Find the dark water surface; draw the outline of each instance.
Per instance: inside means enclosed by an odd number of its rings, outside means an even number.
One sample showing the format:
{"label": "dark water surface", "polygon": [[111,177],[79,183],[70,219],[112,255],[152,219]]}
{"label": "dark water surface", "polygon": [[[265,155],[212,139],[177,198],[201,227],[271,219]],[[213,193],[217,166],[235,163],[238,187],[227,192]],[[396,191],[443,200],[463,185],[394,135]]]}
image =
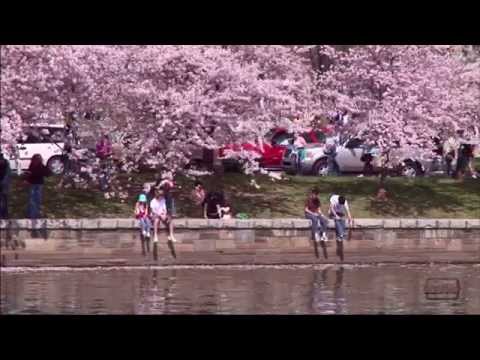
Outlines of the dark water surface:
{"label": "dark water surface", "polygon": [[[316,266],[228,267],[194,267],[129,269],[125,268],[103,269],[4,269],[0,272],[1,278],[0,312],[4,314],[480,314],[480,265],[455,266],[451,265],[403,265],[355,266],[322,265]],[[428,278],[441,278],[458,279],[461,286],[457,299],[428,300],[424,290]]]}

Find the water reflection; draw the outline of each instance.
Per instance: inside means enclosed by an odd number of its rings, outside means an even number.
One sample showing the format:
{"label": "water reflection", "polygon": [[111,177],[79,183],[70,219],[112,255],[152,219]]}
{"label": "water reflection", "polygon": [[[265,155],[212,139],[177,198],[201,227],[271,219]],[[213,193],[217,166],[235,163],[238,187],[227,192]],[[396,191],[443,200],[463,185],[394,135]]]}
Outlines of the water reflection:
{"label": "water reflection", "polygon": [[[416,314],[480,314],[480,267],[470,266],[387,266],[378,267],[328,266],[319,269],[310,267],[212,268],[129,269],[77,271],[2,272],[0,312],[4,313],[81,314],[309,314]],[[457,300],[432,301],[425,298],[424,287],[426,279],[440,275],[458,278],[462,284],[462,292]]]}

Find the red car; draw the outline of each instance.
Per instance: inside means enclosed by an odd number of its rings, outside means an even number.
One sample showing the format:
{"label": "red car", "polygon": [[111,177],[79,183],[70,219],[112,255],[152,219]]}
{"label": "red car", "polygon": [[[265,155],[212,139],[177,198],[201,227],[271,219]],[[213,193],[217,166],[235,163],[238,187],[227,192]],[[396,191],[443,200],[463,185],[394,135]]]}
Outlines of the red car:
{"label": "red car", "polygon": [[[240,151],[242,150],[251,151],[258,154],[258,159],[261,167],[268,169],[281,169],[283,155],[288,146],[293,142],[294,135],[286,131],[288,130],[281,128],[276,128],[269,132],[265,137],[263,145],[263,150],[260,144],[247,143],[241,144],[229,144],[219,150],[219,158],[224,158],[226,150]],[[302,135],[305,139],[307,143],[320,143],[325,137],[324,132],[318,130],[304,133]],[[234,166],[236,163],[236,159],[223,159],[224,166]]]}

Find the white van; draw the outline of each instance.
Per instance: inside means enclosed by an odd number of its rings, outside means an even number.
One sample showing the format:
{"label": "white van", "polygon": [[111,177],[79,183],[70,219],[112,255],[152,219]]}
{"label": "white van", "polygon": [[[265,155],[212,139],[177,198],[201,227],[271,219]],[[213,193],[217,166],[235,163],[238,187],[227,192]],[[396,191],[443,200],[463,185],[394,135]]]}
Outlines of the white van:
{"label": "white van", "polygon": [[16,144],[16,153],[12,154],[5,150],[5,156],[10,162],[11,169],[19,174],[28,168],[32,157],[36,154],[40,154],[46,164],[53,173],[57,175],[63,173],[64,169],[64,164],[62,156],[64,145],[65,125],[39,124],[41,125],[33,125],[25,128],[23,134]]}

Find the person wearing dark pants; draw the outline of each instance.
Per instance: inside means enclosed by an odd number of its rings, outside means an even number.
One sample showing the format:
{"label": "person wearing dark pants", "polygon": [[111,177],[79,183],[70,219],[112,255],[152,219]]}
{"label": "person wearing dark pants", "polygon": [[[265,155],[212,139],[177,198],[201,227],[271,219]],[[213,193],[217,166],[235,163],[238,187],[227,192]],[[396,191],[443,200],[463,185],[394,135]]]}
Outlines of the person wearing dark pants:
{"label": "person wearing dark pants", "polygon": [[4,158],[3,154],[0,152],[0,219],[8,219],[8,197],[10,181],[11,171],[10,165],[8,160]]}
{"label": "person wearing dark pants", "polygon": [[29,168],[28,168],[26,181],[30,184],[30,191],[28,204],[27,213],[28,218],[32,219],[36,219],[40,217],[40,210],[42,199],[42,193],[44,182],[44,178],[50,176],[51,172],[48,167],[43,164],[43,160],[40,154],[35,154],[32,158]]}
{"label": "person wearing dark pants", "polygon": [[223,213],[222,209],[225,209],[227,206],[225,198],[225,195],[223,191],[214,191],[212,192],[208,192],[205,197],[203,203],[203,214],[205,219],[223,219]]}
{"label": "person wearing dark pants", "polygon": [[450,177],[450,176],[454,175],[455,171],[455,170],[452,165],[453,161],[458,158],[457,153],[459,146],[458,140],[455,136],[451,136],[444,142],[443,147],[443,152],[445,164],[445,169],[446,175]]}
{"label": "person wearing dark pants", "polygon": [[353,221],[348,204],[344,196],[333,194],[330,199],[330,216],[334,219],[336,232],[336,238],[338,242],[342,242],[345,238],[346,230],[346,222],[345,217],[347,217],[350,225],[352,227]]}
{"label": "person wearing dark pants", "polygon": [[321,241],[328,241],[326,234],[328,224],[328,220],[323,216],[321,209],[321,205],[320,201],[318,197],[319,192],[317,188],[313,188],[310,194],[305,203],[305,217],[311,221],[312,225],[311,229],[312,233],[312,239],[317,242]]}

